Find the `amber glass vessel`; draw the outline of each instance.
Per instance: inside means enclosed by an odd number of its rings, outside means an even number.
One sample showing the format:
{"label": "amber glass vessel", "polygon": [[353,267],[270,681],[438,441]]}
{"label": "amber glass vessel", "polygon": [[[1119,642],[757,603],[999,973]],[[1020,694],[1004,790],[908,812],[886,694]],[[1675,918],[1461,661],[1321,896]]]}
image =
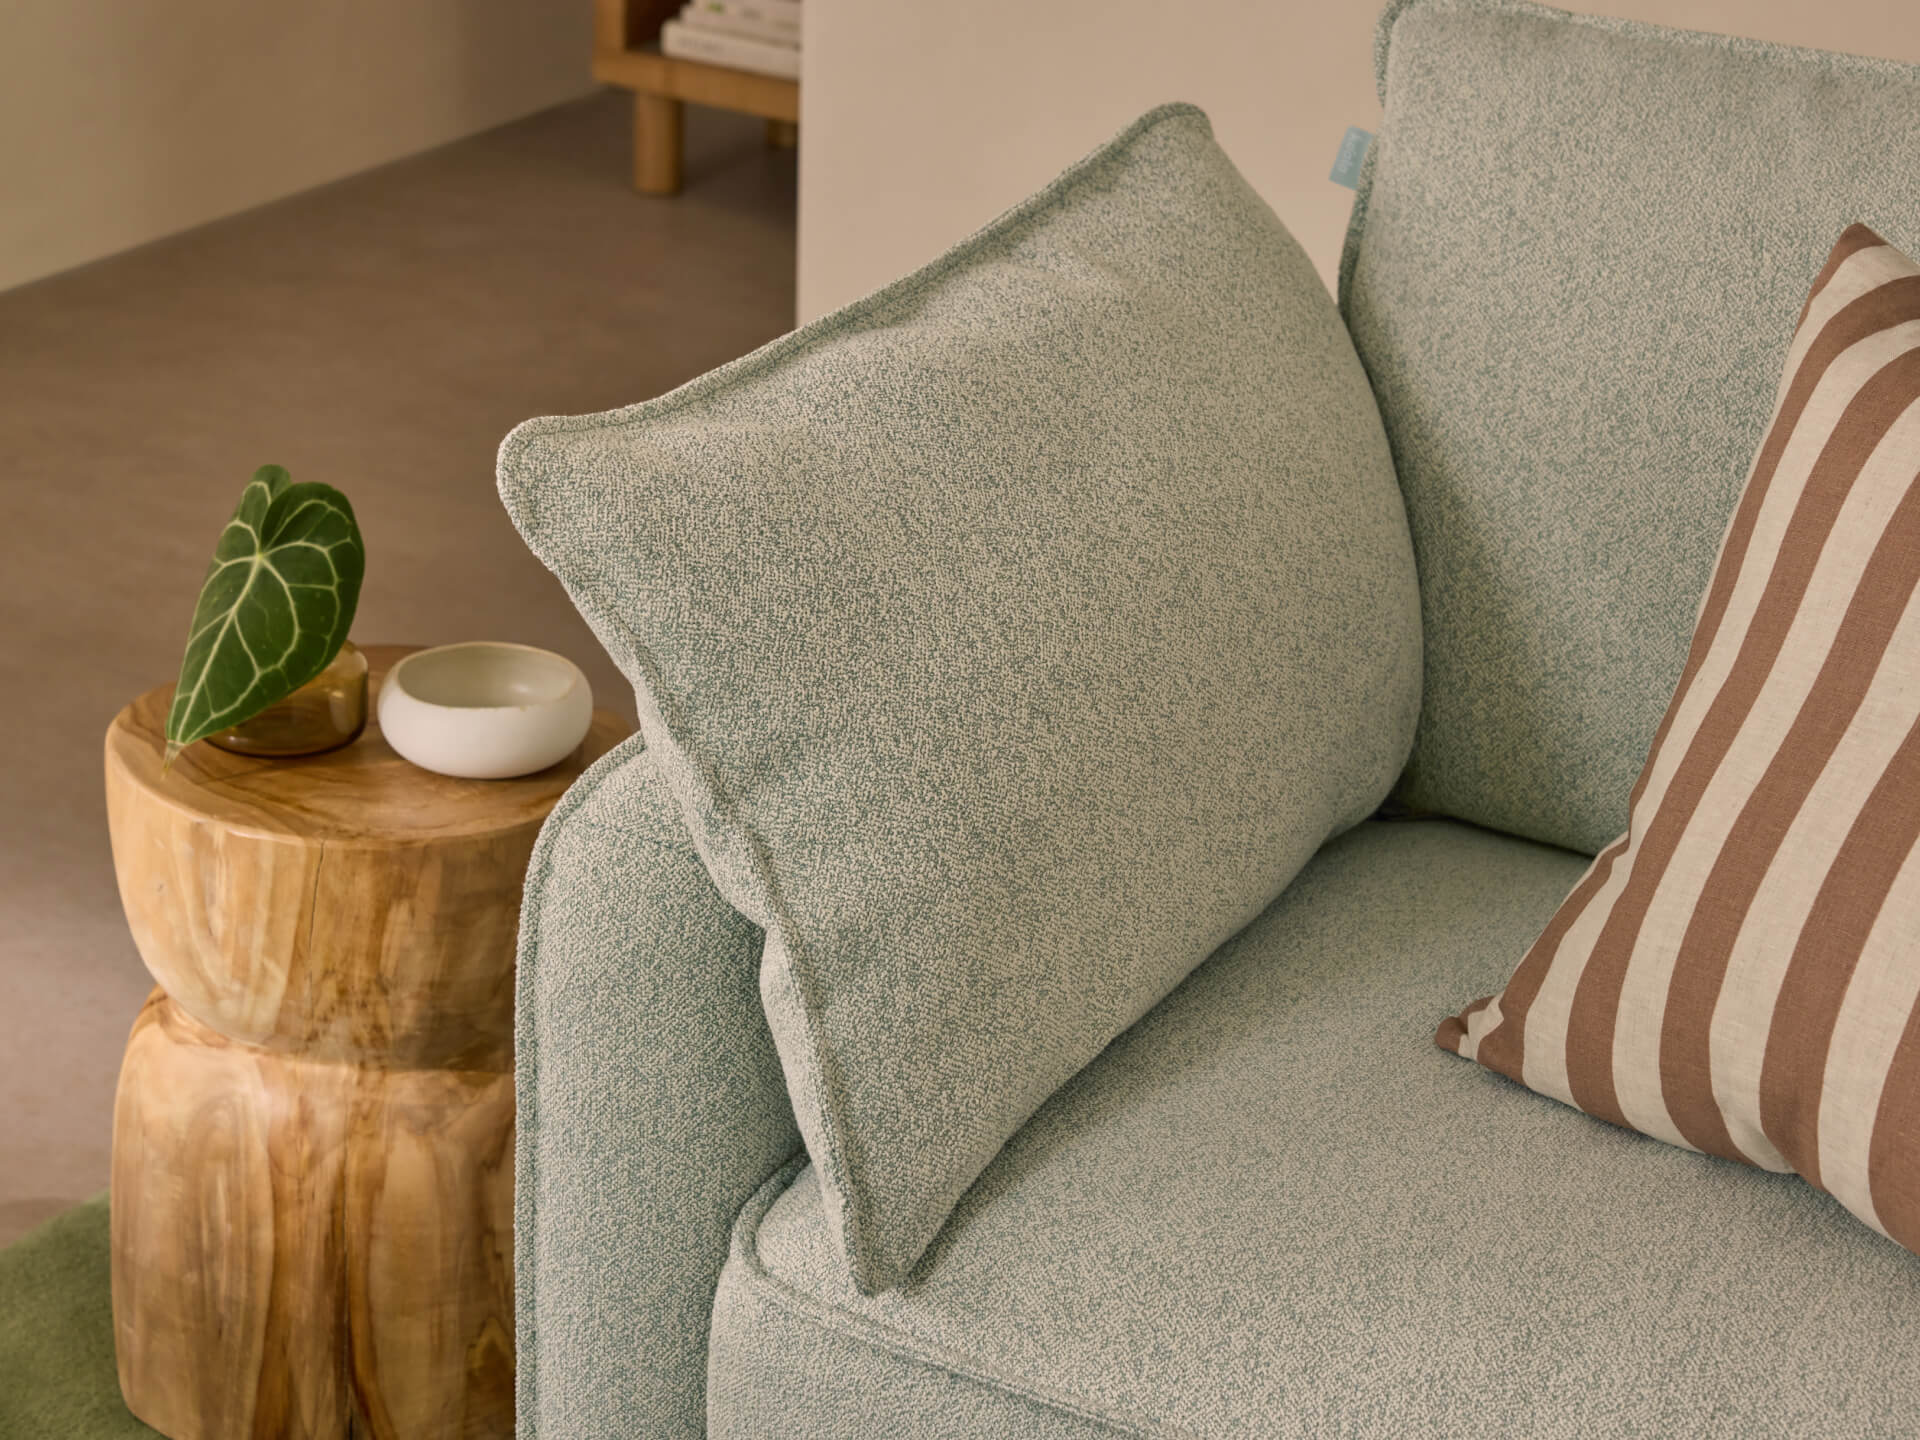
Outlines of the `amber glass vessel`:
{"label": "amber glass vessel", "polygon": [[365,729],[368,713],[368,663],[364,654],[349,640],[321,674],[288,696],[237,726],[208,737],[210,743],[231,752],[248,755],[284,757],[320,753],[350,744]]}

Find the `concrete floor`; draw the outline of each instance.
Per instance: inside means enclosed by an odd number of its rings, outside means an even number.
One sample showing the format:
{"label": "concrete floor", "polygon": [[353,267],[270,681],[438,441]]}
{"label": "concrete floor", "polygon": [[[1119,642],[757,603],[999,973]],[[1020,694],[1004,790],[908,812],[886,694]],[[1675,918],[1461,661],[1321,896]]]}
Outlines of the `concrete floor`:
{"label": "concrete floor", "polygon": [[492,460],[501,435],[529,415],[597,410],[654,396],[791,328],[793,308],[795,156],[765,149],[760,121],[691,110],[686,193],[670,201],[636,196],[628,187],[628,101],[610,93],[0,296],[0,704],[10,718],[0,799],[0,1245],[107,1184],[112,1094],[127,1030],[150,984],[120,915],[105,827],[99,746],[110,717],[134,694],[173,677],[209,548],[250,472],[268,460],[344,489],[355,505],[370,556],[355,638],[433,644],[477,637],[521,641],[567,652],[586,668],[601,700],[631,717],[631,697],[555,582],[522,546],[495,498]]}

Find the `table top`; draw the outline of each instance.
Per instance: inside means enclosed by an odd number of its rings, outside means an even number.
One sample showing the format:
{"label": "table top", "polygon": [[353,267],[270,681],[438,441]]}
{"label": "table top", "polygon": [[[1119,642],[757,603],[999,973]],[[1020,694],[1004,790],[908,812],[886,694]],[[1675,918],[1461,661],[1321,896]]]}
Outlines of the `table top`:
{"label": "table top", "polygon": [[465,780],[424,770],[401,758],[380,734],[377,711],[378,686],[386,670],[417,646],[363,645],[369,664],[369,719],[364,733],[350,745],[318,755],[281,758],[243,756],[200,742],[190,746],[163,772],[165,722],[174,687],[170,684],[149,691],[119,713],[106,736],[106,761],[163,802],[231,829],[333,843],[388,846],[429,839],[503,832],[539,822],[585,768],[631,733],[620,716],[598,708],[585,741],[567,760],[532,775],[504,780]]}

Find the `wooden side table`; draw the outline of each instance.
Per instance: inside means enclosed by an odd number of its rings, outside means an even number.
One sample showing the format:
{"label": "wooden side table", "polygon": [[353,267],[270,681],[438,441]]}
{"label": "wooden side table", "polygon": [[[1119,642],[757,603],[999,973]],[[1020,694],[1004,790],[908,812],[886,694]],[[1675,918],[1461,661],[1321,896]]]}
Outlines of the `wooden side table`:
{"label": "wooden side table", "polygon": [[[513,970],[521,885],[538,828],[564,789],[627,728],[604,710],[574,757],[531,778],[486,782],[446,778],[409,766],[381,739],[375,719],[356,743],[327,755],[287,760],[248,758],[195,744],[162,773],[162,733],[171,686],[128,705],[106,736],[106,780],[113,851],[123,903],[141,956],[159,984],[133,1025],[116,1096],[112,1177],[112,1288],[119,1381],[130,1410],[174,1440],[452,1440],[514,1434],[512,1298]],[[374,685],[406,647],[367,647]]]}

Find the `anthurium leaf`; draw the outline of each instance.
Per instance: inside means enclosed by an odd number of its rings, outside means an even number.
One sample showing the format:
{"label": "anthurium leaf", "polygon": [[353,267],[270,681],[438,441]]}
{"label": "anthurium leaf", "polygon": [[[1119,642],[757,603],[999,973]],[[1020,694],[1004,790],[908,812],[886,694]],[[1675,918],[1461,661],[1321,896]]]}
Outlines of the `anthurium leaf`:
{"label": "anthurium leaf", "polygon": [[294,483],[285,468],[269,465],[255,472],[218,541],[197,604],[166,729],[167,764],[189,743],[235,726],[289,695],[327,668],[348,636],[364,572],[364,546],[349,502],[339,491],[318,482]]}

